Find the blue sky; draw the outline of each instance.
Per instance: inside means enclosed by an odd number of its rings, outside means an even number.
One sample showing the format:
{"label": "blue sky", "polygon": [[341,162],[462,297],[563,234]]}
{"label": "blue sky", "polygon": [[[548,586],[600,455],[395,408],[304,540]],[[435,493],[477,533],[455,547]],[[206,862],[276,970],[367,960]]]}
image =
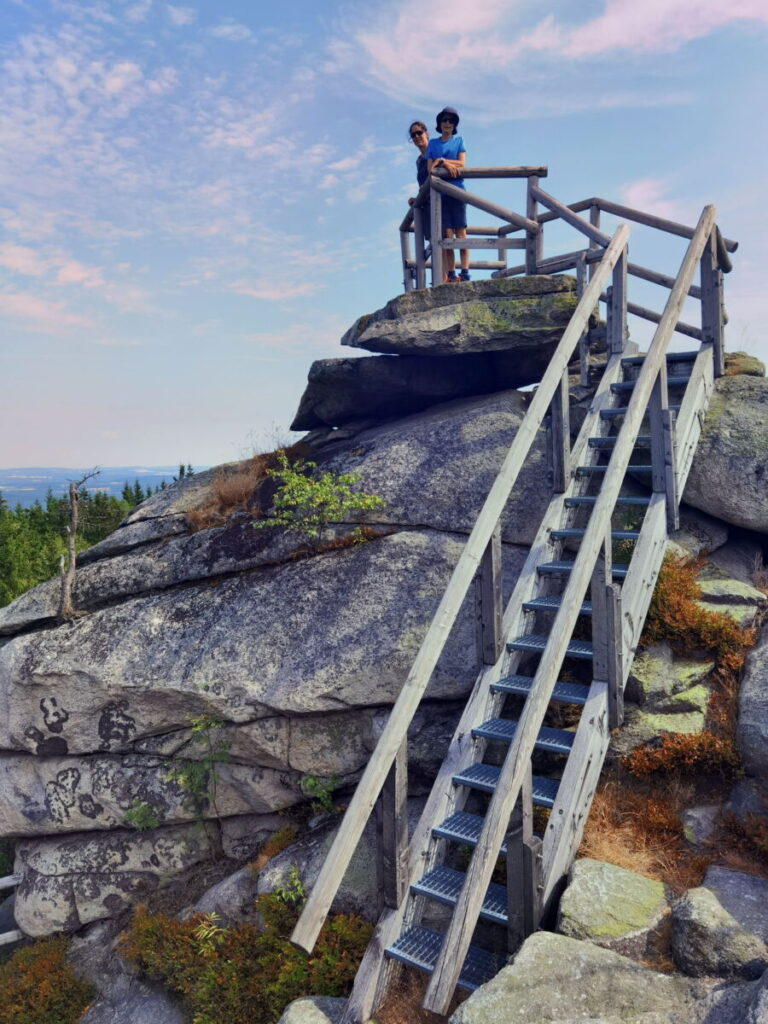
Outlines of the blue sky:
{"label": "blue sky", "polygon": [[[312,359],[350,354],[337,341],[356,316],[378,307],[402,289],[397,226],[412,192],[414,151],[405,136],[412,117],[432,121],[445,102],[460,109],[469,165],[548,164],[545,188],[568,203],[597,194],[693,225],[705,203],[716,203],[723,233],[741,242],[727,286],[728,348],[746,348],[768,360],[768,301],[763,281],[768,254],[765,194],[768,7],[761,0],[588,0],[580,3],[442,0],[369,4],[301,0],[280,4],[228,1],[174,4],[156,0],[0,0],[0,349],[2,354],[0,466],[193,463],[198,465],[233,460],[286,437]],[[639,228],[630,240],[632,260],[674,273],[684,246],[651,239]],[[522,211],[523,187],[516,182],[483,186],[483,193]],[[547,254],[578,247],[576,237],[549,232]],[[665,295],[639,287],[634,299],[661,308]]]}

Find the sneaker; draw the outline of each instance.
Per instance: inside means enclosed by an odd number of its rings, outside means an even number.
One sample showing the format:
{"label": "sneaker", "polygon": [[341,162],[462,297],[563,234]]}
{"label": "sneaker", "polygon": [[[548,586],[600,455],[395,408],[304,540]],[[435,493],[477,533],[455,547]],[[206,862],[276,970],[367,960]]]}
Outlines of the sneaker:
{"label": "sneaker", "polygon": [[449,271],[444,279],[444,283],[457,283],[458,280],[455,271]]}
{"label": "sneaker", "polygon": [[460,273],[459,280],[463,282],[468,282],[471,280],[470,275],[468,270],[462,269]]}

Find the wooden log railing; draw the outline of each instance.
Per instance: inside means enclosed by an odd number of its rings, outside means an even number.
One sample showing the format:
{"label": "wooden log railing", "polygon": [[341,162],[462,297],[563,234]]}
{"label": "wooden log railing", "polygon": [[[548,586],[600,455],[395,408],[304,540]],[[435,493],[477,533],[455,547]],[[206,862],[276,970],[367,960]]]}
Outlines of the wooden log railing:
{"label": "wooden log railing", "polygon": [[623,224],[617,230],[574,311],[480,512],[373,754],[366,767],[291,938],[292,943],[308,951],[312,949],[346,870],[398,752],[406,741],[407,729],[420,702],[473,579],[496,530],[501,515],[539,429],[545,418],[597,301],[601,289],[626,251],[628,230]]}
{"label": "wooden log railing", "polygon": [[[483,826],[428,985],[422,1006],[435,1013],[447,1013],[509,821],[524,785],[534,744],[546,710],[599,555],[605,550],[605,538],[643,418],[656,388],[663,407],[665,387],[658,385],[665,369],[667,348],[695,270],[714,231],[714,207],[705,207],[693,236],[633,392],[565,590],[512,741],[485,816]],[[574,807],[581,798],[582,786],[564,785],[562,780],[558,792],[558,801],[549,819],[554,834],[544,864],[544,889],[562,876],[562,867],[574,853],[574,830],[564,827],[573,821]],[[607,702],[607,687],[604,680],[596,680],[594,684]],[[621,615],[637,623],[634,610],[623,607]],[[581,768],[574,768],[580,775],[589,759],[580,759]],[[666,513],[667,496],[661,492]],[[584,294],[589,293],[597,274]]]}
{"label": "wooden log railing", "polygon": [[[0,934],[0,946],[10,944],[22,940],[25,936],[19,929],[14,929]],[[18,875],[12,875],[0,877],[0,892],[6,891],[15,888],[21,881],[21,877]]]}

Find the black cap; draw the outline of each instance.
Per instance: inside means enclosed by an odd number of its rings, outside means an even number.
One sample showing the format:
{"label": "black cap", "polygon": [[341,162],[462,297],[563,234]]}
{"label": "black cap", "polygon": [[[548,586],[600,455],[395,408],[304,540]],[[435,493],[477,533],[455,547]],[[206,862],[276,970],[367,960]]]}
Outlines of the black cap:
{"label": "black cap", "polygon": [[436,119],[438,128],[442,117],[446,114],[451,115],[455,120],[455,126],[458,126],[460,118],[457,110],[449,106],[445,106],[438,114]]}

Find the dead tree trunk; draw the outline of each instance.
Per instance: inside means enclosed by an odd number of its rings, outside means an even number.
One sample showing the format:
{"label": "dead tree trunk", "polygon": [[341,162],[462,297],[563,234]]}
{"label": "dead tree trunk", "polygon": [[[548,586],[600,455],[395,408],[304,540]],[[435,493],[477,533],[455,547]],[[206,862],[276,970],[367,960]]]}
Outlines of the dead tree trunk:
{"label": "dead tree trunk", "polygon": [[61,558],[61,583],[58,616],[61,620],[77,614],[73,604],[73,594],[76,576],[76,543],[78,519],[79,489],[90,479],[98,474],[99,470],[92,470],[77,481],[69,481],[69,521],[65,528],[66,536],[66,555]]}

